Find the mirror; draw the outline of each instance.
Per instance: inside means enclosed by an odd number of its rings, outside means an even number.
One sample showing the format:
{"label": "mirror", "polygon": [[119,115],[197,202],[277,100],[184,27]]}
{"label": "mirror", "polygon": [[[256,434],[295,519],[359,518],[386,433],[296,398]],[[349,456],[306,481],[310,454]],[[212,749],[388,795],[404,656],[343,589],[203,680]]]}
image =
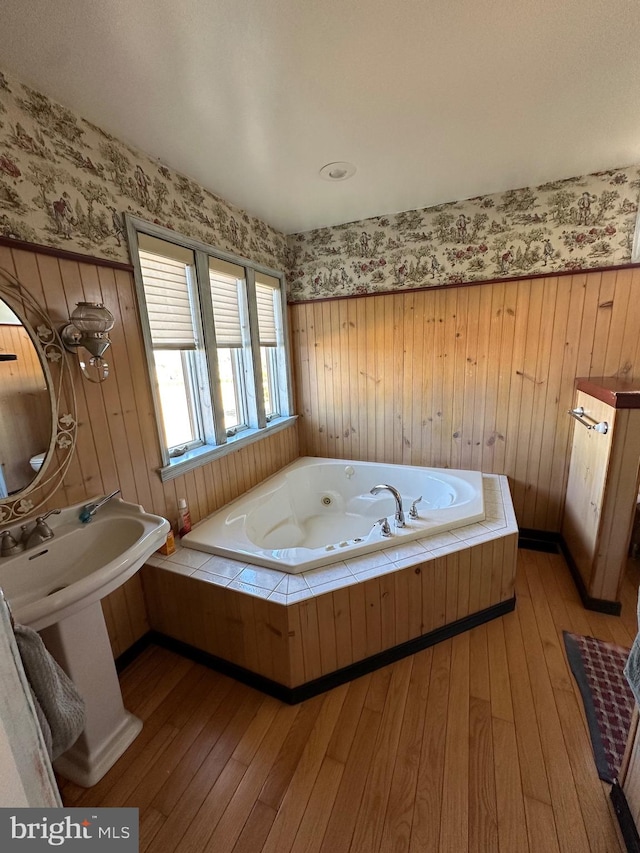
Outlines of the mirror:
{"label": "mirror", "polygon": [[51,436],[51,414],[50,395],[44,370],[37,350],[21,320],[4,300],[0,300],[0,499],[9,497],[26,489],[36,478],[48,452]]}
{"label": "mirror", "polygon": [[0,267],[0,524],[26,518],[42,507],[60,486],[71,461],[76,438],[76,406],[71,374],[61,341],[49,317],[26,287],[8,271]]}

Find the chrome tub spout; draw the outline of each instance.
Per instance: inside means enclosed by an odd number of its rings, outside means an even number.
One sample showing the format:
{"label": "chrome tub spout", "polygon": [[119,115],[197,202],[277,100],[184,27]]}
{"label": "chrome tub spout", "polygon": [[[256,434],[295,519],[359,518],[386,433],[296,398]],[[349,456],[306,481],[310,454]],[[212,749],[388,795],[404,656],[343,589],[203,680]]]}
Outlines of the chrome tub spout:
{"label": "chrome tub spout", "polygon": [[388,484],[379,484],[370,489],[371,494],[376,495],[381,491],[389,491],[394,497],[396,504],[396,512],[394,517],[398,528],[402,528],[405,527],[405,516],[402,507],[402,499],[400,494],[396,488]]}

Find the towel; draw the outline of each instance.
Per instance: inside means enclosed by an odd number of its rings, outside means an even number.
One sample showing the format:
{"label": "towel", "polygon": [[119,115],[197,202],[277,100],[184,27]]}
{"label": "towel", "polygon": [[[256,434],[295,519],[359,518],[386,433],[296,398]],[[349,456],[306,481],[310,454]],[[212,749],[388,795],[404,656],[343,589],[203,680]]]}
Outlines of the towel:
{"label": "towel", "polygon": [[[624,668],[624,673],[634,695],[637,704],[640,705],[640,632],[636,637],[632,645],[629,656]],[[639,594],[638,605],[638,619],[640,625],[640,596]]]}
{"label": "towel", "polygon": [[28,627],[16,624],[14,630],[18,648],[32,693],[38,719],[41,724],[46,745],[52,762],[73,745],[85,727],[85,704],[72,681],[48,652],[39,634]]}

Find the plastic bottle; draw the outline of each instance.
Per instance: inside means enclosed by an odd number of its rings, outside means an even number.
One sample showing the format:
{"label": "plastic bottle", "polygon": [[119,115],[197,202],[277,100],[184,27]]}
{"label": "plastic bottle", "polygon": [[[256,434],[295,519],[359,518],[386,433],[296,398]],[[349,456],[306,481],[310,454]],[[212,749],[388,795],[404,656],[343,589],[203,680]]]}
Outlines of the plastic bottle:
{"label": "plastic bottle", "polygon": [[178,498],[178,534],[180,538],[191,531],[191,522],[189,509],[185,498]]}
{"label": "plastic bottle", "polygon": [[176,549],[175,544],[174,534],[172,529],[170,529],[167,535],[165,543],[158,549],[159,553],[166,555],[170,555],[174,553]]}

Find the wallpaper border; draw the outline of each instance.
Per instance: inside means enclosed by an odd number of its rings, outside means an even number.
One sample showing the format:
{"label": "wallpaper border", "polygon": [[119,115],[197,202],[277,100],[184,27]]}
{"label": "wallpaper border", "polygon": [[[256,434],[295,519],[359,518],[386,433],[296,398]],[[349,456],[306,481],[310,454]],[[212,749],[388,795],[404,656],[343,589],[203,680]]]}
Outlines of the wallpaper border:
{"label": "wallpaper border", "polygon": [[640,261],[632,263],[619,264],[602,267],[589,267],[558,271],[553,271],[508,277],[498,277],[490,279],[480,279],[408,288],[401,290],[384,290],[304,299],[288,300],[287,304],[291,306],[333,301],[338,301],[379,296],[402,295],[411,293],[477,286],[493,285],[508,282],[528,281],[536,279],[598,274],[606,272],[640,268]]}
{"label": "wallpaper border", "polygon": [[52,256],[81,263],[87,263],[92,265],[112,268],[133,273],[134,268],[132,264],[108,259],[103,257],[85,254],[57,248],[49,245],[40,244],[8,237],[0,236],[0,246],[4,246],[11,249],[28,251],[44,255]]}

